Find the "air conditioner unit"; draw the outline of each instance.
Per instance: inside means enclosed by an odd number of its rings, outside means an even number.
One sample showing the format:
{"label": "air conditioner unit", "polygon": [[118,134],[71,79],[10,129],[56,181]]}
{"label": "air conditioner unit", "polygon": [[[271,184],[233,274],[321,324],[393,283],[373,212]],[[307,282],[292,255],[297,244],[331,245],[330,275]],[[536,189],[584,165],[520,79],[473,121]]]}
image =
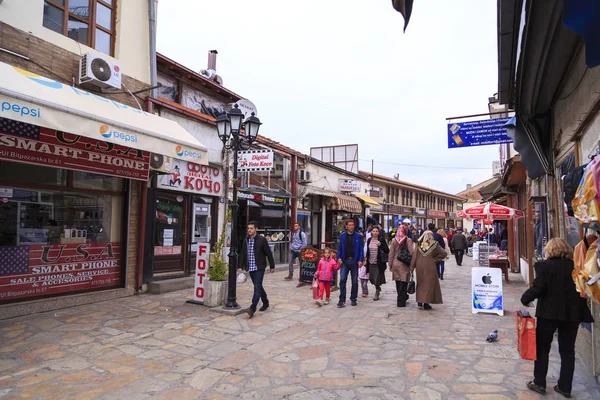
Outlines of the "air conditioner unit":
{"label": "air conditioner unit", "polygon": [[98,87],[103,89],[106,88],[112,88],[121,89],[121,70],[119,66],[113,63],[106,58],[94,53],[87,53],[81,57],[79,67],[79,84],[82,85]]}
{"label": "air conditioner unit", "polygon": [[170,173],[173,163],[173,159],[170,157],[155,153],[151,153],[150,161],[150,165],[151,169],[165,173]]}
{"label": "air conditioner unit", "polygon": [[299,169],[299,172],[298,181],[302,183],[306,183],[306,182],[310,181],[310,172],[304,169]]}

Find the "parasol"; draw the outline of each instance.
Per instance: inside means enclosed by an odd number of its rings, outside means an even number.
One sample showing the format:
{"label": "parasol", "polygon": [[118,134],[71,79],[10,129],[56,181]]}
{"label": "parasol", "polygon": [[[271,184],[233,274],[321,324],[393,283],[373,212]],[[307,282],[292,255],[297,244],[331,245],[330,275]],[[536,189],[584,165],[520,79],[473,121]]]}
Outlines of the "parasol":
{"label": "parasol", "polygon": [[402,219],[402,223],[409,224],[411,224],[411,220],[407,218],[406,217],[403,221]]}
{"label": "parasol", "polygon": [[458,217],[462,218],[492,220],[507,220],[516,219],[524,217],[524,213],[522,211],[496,204],[490,203],[485,203],[462,210],[457,213]]}

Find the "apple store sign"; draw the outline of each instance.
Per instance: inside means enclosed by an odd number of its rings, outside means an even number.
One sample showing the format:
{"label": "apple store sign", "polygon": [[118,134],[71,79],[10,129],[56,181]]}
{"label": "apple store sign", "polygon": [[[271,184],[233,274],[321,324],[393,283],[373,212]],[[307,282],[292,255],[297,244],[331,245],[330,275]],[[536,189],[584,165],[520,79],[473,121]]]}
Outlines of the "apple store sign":
{"label": "apple store sign", "polygon": [[503,316],[504,314],[503,305],[502,270],[497,268],[472,268],[472,313],[491,313]]}

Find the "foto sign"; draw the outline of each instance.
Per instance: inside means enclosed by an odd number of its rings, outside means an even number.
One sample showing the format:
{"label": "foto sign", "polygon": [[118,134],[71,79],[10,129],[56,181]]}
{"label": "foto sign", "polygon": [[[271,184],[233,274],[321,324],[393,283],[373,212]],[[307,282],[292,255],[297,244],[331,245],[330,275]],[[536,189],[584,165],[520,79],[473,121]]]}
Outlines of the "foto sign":
{"label": "foto sign", "polygon": [[361,191],[361,187],[360,182],[356,181],[340,180],[339,183],[339,190],[342,192],[359,192]]}
{"label": "foto sign", "polygon": [[195,272],[194,276],[195,280],[194,287],[194,302],[204,304],[205,293],[204,284],[207,276],[208,261],[209,249],[209,244],[205,243],[199,243],[198,247],[195,268]]}
{"label": "foto sign", "polygon": [[498,268],[481,268],[477,267],[472,269],[472,313],[490,313],[504,316],[503,303],[502,270]]}
{"label": "foto sign", "polygon": [[510,118],[498,118],[496,119],[488,119],[448,124],[448,148],[470,147],[477,146],[492,145],[506,143],[512,143],[512,139],[507,134],[506,123]]}
{"label": "foto sign", "polygon": [[157,187],[162,189],[188,192],[201,195],[222,196],[223,178],[223,174],[220,168],[215,167],[208,165],[202,165],[177,159],[173,159],[168,165],[163,166],[164,170],[168,174],[162,174],[157,177]]}
{"label": "foto sign", "polygon": [[238,171],[264,171],[271,170],[274,166],[274,156],[273,151],[269,150],[250,150],[246,151],[238,151]]}

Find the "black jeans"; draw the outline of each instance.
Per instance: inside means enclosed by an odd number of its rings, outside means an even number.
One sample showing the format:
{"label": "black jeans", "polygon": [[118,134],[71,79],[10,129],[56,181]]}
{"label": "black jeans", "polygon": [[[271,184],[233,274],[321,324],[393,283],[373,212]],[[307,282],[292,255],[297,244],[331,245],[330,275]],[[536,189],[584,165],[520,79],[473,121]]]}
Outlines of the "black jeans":
{"label": "black jeans", "polygon": [[549,354],[553,339],[554,333],[558,328],[558,342],[561,361],[560,377],[558,381],[559,388],[564,392],[571,393],[575,362],[575,343],[578,330],[579,322],[563,321],[553,320],[538,318],[536,330],[536,345],[537,359],[534,365],[534,383],[539,386],[546,387],[546,378],[548,367]]}
{"label": "black jeans", "polygon": [[259,300],[262,300],[263,305],[268,305],[269,303],[266,292],[263,287],[263,280],[265,272],[263,269],[263,271],[257,270],[258,271],[253,271],[249,273],[254,286],[254,293],[252,299],[252,303],[250,309],[256,311]]}
{"label": "black jeans", "polygon": [[455,249],[454,252],[457,264],[460,265],[462,264],[464,254],[465,250],[463,249]]}
{"label": "black jeans", "polygon": [[398,280],[394,282],[396,282],[397,298],[397,306],[399,307],[403,307],[405,306],[408,299],[409,299],[409,295],[407,293],[408,282],[403,282]]}

